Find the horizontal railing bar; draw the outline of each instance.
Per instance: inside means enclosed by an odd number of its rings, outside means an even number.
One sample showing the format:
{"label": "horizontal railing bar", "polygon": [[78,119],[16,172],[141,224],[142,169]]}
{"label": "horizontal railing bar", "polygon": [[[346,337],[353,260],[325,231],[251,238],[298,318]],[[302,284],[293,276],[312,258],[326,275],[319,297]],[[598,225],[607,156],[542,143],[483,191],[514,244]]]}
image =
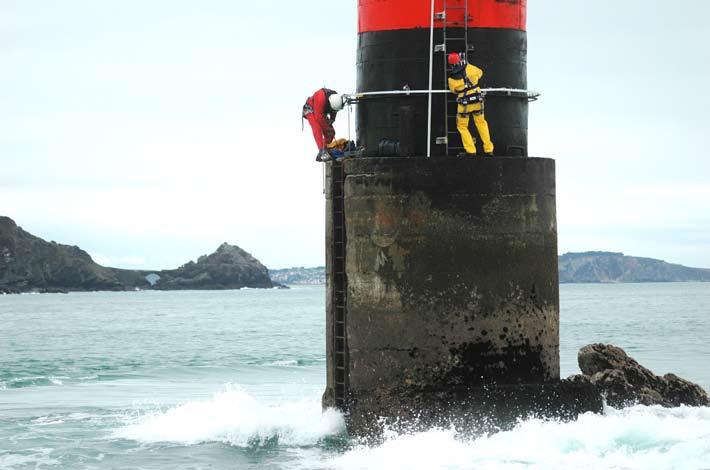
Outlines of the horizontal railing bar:
{"label": "horizontal railing bar", "polygon": [[[451,90],[393,90],[389,91],[378,91],[347,94],[344,95],[346,101],[353,102],[364,98],[386,96],[393,96],[402,95],[406,96],[411,95],[427,95],[431,92],[436,94],[447,93],[451,93]],[[540,95],[540,93],[535,91],[515,88],[482,88],[481,91],[484,94],[506,94],[510,96],[517,95],[524,95],[530,99],[537,99]]]}

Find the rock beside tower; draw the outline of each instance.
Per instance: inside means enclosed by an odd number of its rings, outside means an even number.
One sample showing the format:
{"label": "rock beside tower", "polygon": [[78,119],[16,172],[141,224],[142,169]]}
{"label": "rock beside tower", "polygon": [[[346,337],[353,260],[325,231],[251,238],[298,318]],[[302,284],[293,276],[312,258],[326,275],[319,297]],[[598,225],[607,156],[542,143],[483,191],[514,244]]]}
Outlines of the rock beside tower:
{"label": "rock beside tower", "polygon": [[636,404],[649,405],[660,405],[665,407],[690,406],[710,406],[710,398],[703,388],[674,374],[658,376],[629,356],[619,347],[597,343],[585,346],[578,352],[578,360],[582,375],[573,376],[569,379],[577,383],[589,383],[598,389],[599,393],[604,395],[609,405],[616,407],[622,407]]}

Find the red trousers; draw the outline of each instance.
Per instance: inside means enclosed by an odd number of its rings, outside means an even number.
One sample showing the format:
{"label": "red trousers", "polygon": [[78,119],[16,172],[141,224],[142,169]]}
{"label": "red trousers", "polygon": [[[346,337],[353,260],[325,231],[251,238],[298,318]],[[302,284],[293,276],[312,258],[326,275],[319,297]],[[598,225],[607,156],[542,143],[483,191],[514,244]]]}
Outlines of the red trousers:
{"label": "red trousers", "polygon": [[305,115],[305,116],[311,127],[315,142],[319,150],[323,150],[326,146],[329,143],[334,139],[334,134],[332,126],[325,127],[321,125],[315,113],[312,112]]}

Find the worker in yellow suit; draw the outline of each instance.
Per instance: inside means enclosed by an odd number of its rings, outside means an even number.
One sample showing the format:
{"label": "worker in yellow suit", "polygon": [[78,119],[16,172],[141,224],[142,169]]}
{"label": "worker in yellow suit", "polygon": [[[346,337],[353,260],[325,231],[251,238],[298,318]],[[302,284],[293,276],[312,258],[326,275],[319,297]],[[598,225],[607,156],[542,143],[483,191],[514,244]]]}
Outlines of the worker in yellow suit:
{"label": "worker in yellow suit", "polygon": [[469,130],[469,116],[473,116],[475,125],[483,144],[483,151],[488,156],[492,156],[494,148],[490,135],[489,127],[484,115],[484,105],[479,82],[484,73],[481,69],[465,62],[458,53],[449,53],[448,62],[451,67],[448,80],[449,89],[457,95],[457,113],[456,120],[457,128],[461,136],[466,155],[476,156],[476,142]]}

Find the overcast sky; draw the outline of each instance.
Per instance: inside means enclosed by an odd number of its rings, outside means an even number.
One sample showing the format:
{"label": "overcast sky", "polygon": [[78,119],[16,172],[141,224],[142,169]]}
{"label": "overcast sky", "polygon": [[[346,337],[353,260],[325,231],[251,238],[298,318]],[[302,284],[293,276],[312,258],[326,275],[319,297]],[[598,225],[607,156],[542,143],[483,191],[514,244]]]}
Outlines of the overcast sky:
{"label": "overcast sky", "polygon": [[[324,207],[321,166],[313,162],[315,151],[309,130],[301,133],[300,110],[305,97],[323,84],[341,91],[354,91],[357,25],[355,0],[335,0],[236,2],[232,0],[0,0],[0,215],[10,216],[23,228],[45,239],[82,246],[101,263],[120,267],[171,268],[212,251],[223,241],[240,245],[270,267],[324,264]],[[611,250],[710,268],[710,54],[707,44],[710,3],[704,0],[654,1],[628,0],[530,0],[528,7],[529,87],[544,94],[530,109],[530,154],[557,158],[559,251]],[[346,119],[340,119],[336,128],[341,136],[347,133]]]}

